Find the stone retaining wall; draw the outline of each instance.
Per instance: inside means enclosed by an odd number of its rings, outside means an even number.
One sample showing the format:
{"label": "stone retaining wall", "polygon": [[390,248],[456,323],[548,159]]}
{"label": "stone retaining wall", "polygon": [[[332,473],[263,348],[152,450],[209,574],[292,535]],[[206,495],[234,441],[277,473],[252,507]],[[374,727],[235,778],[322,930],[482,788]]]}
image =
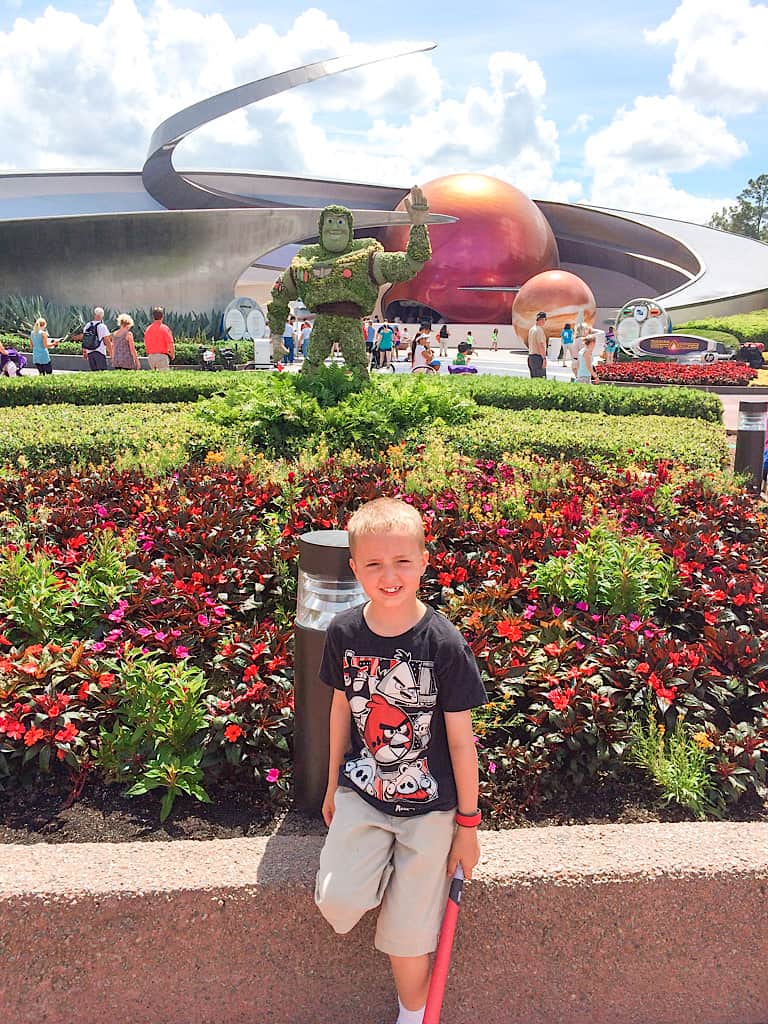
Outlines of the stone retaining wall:
{"label": "stone retaining wall", "polygon": [[[312,907],[311,888],[321,837],[278,835],[267,838],[202,842],[0,846],[0,1021],[16,1024],[220,1024],[392,1024],[396,1015],[385,958],[373,952],[370,919],[348,937],[335,937]],[[560,827],[483,834],[483,863],[465,893],[443,1021],[448,1024],[764,1024],[768,1019],[768,914],[768,824],[705,824]]]}

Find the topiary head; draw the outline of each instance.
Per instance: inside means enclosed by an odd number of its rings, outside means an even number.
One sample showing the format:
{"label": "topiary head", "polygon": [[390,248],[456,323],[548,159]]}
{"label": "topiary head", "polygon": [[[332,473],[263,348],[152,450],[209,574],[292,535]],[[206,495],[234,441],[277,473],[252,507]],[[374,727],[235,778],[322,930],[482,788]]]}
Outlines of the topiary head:
{"label": "topiary head", "polygon": [[344,253],[349,247],[353,238],[354,220],[350,210],[344,207],[336,205],[324,207],[320,215],[318,226],[321,246],[328,251],[334,253]]}

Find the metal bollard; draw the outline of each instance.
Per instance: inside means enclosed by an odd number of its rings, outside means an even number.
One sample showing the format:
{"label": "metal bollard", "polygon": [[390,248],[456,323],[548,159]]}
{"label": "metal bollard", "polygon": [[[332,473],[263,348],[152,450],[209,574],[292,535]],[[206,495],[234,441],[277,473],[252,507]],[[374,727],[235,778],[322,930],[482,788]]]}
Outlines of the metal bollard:
{"label": "metal bollard", "polygon": [[295,623],[295,666],[294,683],[295,699],[294,754],[296,805],[299,810],[315,814],[320,812],[328,781],[329,737],[329,715],[332,691],[318,679],[328,625],[336,614],[360,604],[365,600],[365,593],[355,579],[349,564],[348,536],[346,531],[330,530],[306,533],[298,538],[299,558],[297,609]]}
{"label": "metal bollard", "polygon": [[734,472],[749,475],[748,488],[759,494],[762,486],[762,476],[763,458],[768,420],[768,403],[739,402],[736,448],[734,462]]}

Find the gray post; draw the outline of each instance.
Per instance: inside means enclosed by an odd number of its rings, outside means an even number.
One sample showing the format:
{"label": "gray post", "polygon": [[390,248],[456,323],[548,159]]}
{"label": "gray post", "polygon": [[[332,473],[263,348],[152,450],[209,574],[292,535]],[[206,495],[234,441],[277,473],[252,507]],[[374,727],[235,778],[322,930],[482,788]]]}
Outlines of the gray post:
{"label": "gray post", "polygon": [[757,493],[761,491],[763,458],[766,436],[766,428],[768,420],[768,402],[739,402],[736,449],[734,463],[734,472],[749,475],[748,487]]}
{"label": "gray post", "polygon": [[298,538],[299,558],[299,581],[295,627],[295,706],[294,753],[296,806],[300,810],[315,814],[320,813],[328,779],[329,739],[329,714],[332,692],[318,677],[328,625],[336,614],[363,602],[365,595],[349,567],[349,551],[346,531],[330,530],[306,533]]}

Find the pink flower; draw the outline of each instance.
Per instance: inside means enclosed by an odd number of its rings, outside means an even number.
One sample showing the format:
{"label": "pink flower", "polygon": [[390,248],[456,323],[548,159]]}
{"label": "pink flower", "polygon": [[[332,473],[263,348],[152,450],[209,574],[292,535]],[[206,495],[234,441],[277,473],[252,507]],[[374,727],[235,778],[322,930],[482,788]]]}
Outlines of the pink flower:
{"label": "pink flower", "polygon": [[152,635],[152,630],[146,627],[141,627],[137,629],[137,634],[143,639],[148,637]]}
{"label": "pink flower", "polygon": [[213,609],[213,614],[218,617],[224,617],[226,614],[226,609],[220,605],[216,605]]}
{"label": "pink flower", "polygon": [[160,642],[164,641],[167,637],[167,634],[163,631],[157,631],[154,635],[155,639]]}
{"label": "pink flower", "polygon": [[493,761],[489,761],[488,768],[488,772],[491,774],[495,774],[497,770],[497,766],[495,762]]}
{"label": "pink flower", "polygon": [[97,515],[104,518],[108,515],[108,511],[106,507],[102,504],[94,505],[94,510]]}
{"label": "pink flower", "polygon": [[270,768],[266,774],[266,779],[268,783],[276,783],[280,777],[281,774],[279,770],[275,768]]}
{"label": "pink flower", "polygon": [[106,644],[100,641],[96,641],[98,642],[93,642],[90,646],[90,650],[97,653],[103,652],[106,648]]}
{"label": "pink flower", "polygon": [[200,626],[205,627],[209,625],[209,618],[204,613],[200,613],[197,617],[197,621]]}
{"label": "pink flower", "polygon": [[176,657],[181,659],[185,658],[189,655],[189,651],[187,647],[182,645],[177,645],[174,652]]}
{"label": "pink flower", "polygon": [[575,606],[577,610],[584,611],[589,611],[589,605],[583,601],[578,601]]}

